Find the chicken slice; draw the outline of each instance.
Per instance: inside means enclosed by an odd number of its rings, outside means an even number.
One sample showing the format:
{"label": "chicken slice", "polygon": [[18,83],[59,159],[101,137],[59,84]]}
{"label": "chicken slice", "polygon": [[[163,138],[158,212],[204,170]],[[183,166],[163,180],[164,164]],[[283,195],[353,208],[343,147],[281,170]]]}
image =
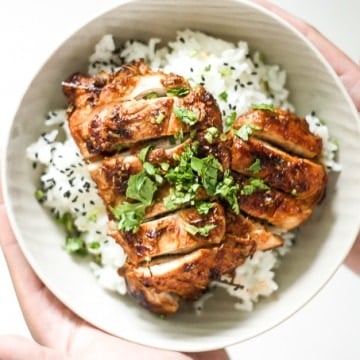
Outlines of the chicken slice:
{"label": "chicken slice", "polygon": [[223,244],[210,248],[202,248],[185,255],[167,259],[157,263],[146,266],[135,267],[128,263],[123,271],[129,294],[143,306],[155,313],[164,314],[170,314],[178,310],[179,304],[179,299],[192,301],[197,299],[205,292],[212,281],[220,279],[222,275],[230,272],[243,263],[245,259],[253,254],[256,248],[255,242],[249,238],[241,239],[234,235],[227,235]]}
{"label": "chicken slice", "polygon": [[135,60],[134,62],[124,65],[117,71],[113,73],[101,72],[98,76],[90,77],[76,73],[63,82],[63,91],[68,98],[71,105],[70,113],[79,109],[82,111],[86,110],[90,111],[93,107],[109,103],[125,101],[133,99],[140,99],[147,96],[166,96],[167,91],[177,89],[190,89],[190,85],[186,79],[179,75],[171,73],[164,73],[160,71],[154,71],[141,60]]}
{"label": "chicken slice", "polygon": [[[141,62],[125,66],[116,74],[103,74],[102,78],[89,78],[76,74],[63,84],[63,91],[69,100],[68,119],[70,131],[85,159],[90,159],[100,154],[108,154],[141,141],[176,135],[180,133],[188,133],[191,129],[204,130],[210,127],[216,127],[221,133],[222,129],[222,120],[219,108],[213,96],[202,86],[192,89],[186,80],[180,76],[161,72],[154,72]],[[178,90],[186,89],[181,95],[177,96],[172,93],[167,96],[169,90]]]}
{"label": "chicken slice", "polygon": [[322,149],[322,139],[318,136],[314,134],[309,130],[309,126],[306,120],[297,116],[293,113],[282,109],[276,108],[272,110],[252,110],[240,116],[234,123],[234,128],[237,129],[248,125],[253,127],[254,131],[254,136],[270,142],[292,153],[308,158],[314,158],[320,156]]}
{"label": "chicken slice", "polygon": [[195,208],[184,209],[163,217],[157,219],[142,223],[139,229],[136,233],[119,231],[114,224],[111,228],[109,233],[122,247],[128,255],[129,262],[136,264],[145,261],[150,261],[152,258],[167,255],[183,253],[188,253],[198,248],[213,245],[220,244],[224,237],[226,225],[224,210],[220,204],[215,203],[206,215],[199,214]]}
{"label": "chicken slice", "polygon": [[[142,149],[149,146],[145,160],[155,166],[161,166],[161,164],[166,164],[170,167],[177,166],[180,155],[194,142],[190,139],[186,139],[183,143],[176,145],[170,145],[167,140],[161,140],[135,147],[131,151],[121,152],[109,157],[105,157],[100,161],[93,162],[87,165],[87,167],[93,179],[97,185],[99,195],[103,200],[108,209],[114,208],[123,202],[128,200],[126,196],[127,183],[131,175],[137,174],[143,170],[143,163],[139,156]],[[159,188],[155,194],[153,202],[146,210],[145,218],[150,218],[170,211],[164,205],[163,199],[169,195],[170,185],[166,183]],[[200,200],[209,198],[204,189],[200,188],[195,200]]]}
{"label": "chicken slice", "polygon": [[327,181],[327,176],[325,168],[321,165],[309,160],[290,155],[287,153],[272,146],[267,143],[253,137],[251,137],[246,141],[234,135],[231,150],[232,157],[231,162],[231,168],[235,171],[251,176],[262,179],[269,186],[294,195],[299,199],[305,199],[314,204],[321,200],[324,194]]}
{"label": "chicken slice", "polygon": [[226,212],[226,234],[235,236],[246,239],[247,237],[255,241],[256,245],[256,250],[264,251],[276,248],[283,245],[284,242],[281,236],[275,234],[270,231],[263,225],[242,215],[237,215],[231,212]]}
{"label": "chicken slice", "polygon": [[[299,226],[311,216],[313,210],[313,206],[310,202],[299,199],[296,196],[288,194],[273,188],[262,190],[258,190],[250,194],[242,194],[240,190],[238,197],[239,208],[244,212],[252,217],[265,221],[275,226],[285,230],[290,230]],[[249,184],[250,180],[248,177],[238,173],[233,173],[234,178],[240,189]]]}

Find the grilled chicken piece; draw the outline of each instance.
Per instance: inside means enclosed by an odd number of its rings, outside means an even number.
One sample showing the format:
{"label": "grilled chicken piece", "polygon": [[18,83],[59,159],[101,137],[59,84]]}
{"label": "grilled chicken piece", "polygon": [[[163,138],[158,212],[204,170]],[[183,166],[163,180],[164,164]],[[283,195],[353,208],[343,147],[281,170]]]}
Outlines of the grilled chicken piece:
{"label": "grilled chicken piece", "polygon": [[183,77],[176,74],[154,71],[141,60],[135,60],[134,62],[124,65],[117,71],[113,73],[102,72],[96,77],[89,77],[76,73],[63,82],[63,90],[68,99],[71,106],[69,114],[77,110],[86,110],[90,112],[93,107],[104,105],[114,102],[120,102],[135,99],[140,99],[147,96],[165,96],[167,91],[182,88],[190,88],[188,81]]}
{"label": "grilled chicken piece", "polygon": [[252,240],[256,243],[256,250],[266,251],[283,245],[284,242],[281,236],[274,234],[261,224],[242,215],[237,215],[232,212],[226,212],[226,232],[227,236],[230,235],[245,239],[248,238]]}
{"label": "grilled chicken piece", "polygon": [[[322,144],[320,139],[311,133],[304,119],[284,110],[252,110],[237,119],[233,130],[223,142],[221,113],[212,95],[201,86],[192,89],[187,80],[180,76],[152,70],[141,61],[136,61],[113,73],[102,73],[92,78],[76,74],[63,83],[63,90],[69,100],[68,121],[71,133],[87,163],[88,169],[108,210],[110,235],[123,247],[127,255],[127,264],[119,271],[125,278],[129,294],[154,313],[171,314],[177,311],[180,301],[197,300],[208,288],[210,283],[231,273],[257,250],[268,250],[283,245],[283,239],[270,231],[265,222],[284,229],[293,229],[310,217],[313,208],[323,197],[327,180],[324,167],[316,162],[320,159]],[[140,159],[140,152],[145,146],[154,145],[147,152],[145,161],[157,166],[165,163],[173,168],[178,164],[180,155],[196,140],[198,148],[197,157],[202,158],[212,154],[221,163],[222,171],[231,170],[239,191],[236,196],[242,213],[236,215],[220,197],[211,198],[201,186],[196,197],[216,202],[205,216],[192,207],[168,210],[163,201],[170,191],[170,183],[166,182],[155,191],[151,204],[145,209],[145,216],[137,232],[119,230],[111,210],[126,201],[126,192],[130,176],[140,173],[143,169],[144,159]],[[176,146],[168,146],[166,137],[180,134],[191,134],[191,138]],[[234,134],[245,125],[253,132],[246,142]],[[216,128],[219,134],[209,141],[207,131],[210,126]],[[260,187],[253,186],[254,178],[266,185]],[[250,191],[243,191],[251,186],[255,187]]]}
{"label": "grilled chicken piece", "polygon": [[[241,210],[252,217],[263,220],[275,226],[285,230],[291,230],[297,227],[305,221],[311,216],[313,209],[313,205],[292,195],[287,194],[274,188],[270,188],[265,190],[258,190],[246,195],[241,193],[241,190],[238,194],[238,202]],[[248,177],[238,173],[233,173],[234,178],[240,189],[249,184],[250,180]]]}
{"label": "grilled chicken piece", "polygon": [[[110,234],[123,248],[128,255],[129,262],[136,264],[147,261],[159,256],[188,253],[198,248],[219,244],[223,241],[226,227],[224,209],[220,204],[214,204],[207,215],[200,215],[195,208],[184,209],[158,219],[142,223],[139,230],[135,233],[118,231],[115,224],[112,228]],[[203,234],[196,232],[205,227],[209,227],[208,231]]]}
{"label": "grilled chicken piece", "polygon": [[174,313],[178,309],[179,303],[179,299],[192,301],[198,299],[207,289],[211,281],[219,280],[223,274],[231,272],[245,261],[245,259],[253,254],[256,248],[255,242],[247,237],[242,239],[234,235],[227,235],[223,244],[210,248],[201,248],[183,256],[167,259],[161,262],[144,266],[135,267],[130,264],[125,267],[124,274],[128,289],[130,295],[142,305],[153,312],[166,315]]}
{"label": "grilled chicken piece", "polygon": [[[97,155],[112,153],[120,148],[127,147],[140,141],[175,135],[181,132],[186,133],[192,129],[205,130],[209,127],[216,127],[220,132],[222,128],[222,120],[220,111],[213,96],[201,86],[194,89],[189,88],[184,96],[164,96],[153,98],[138,98],[138,90],[137,86],[141,87],[141,92],[145,91],[144,84],[152,84],[152,81],[146,82],[143,77],[155,76],[153,72],[141,74],[130,72],[124,76],[115,76],[110,84],[91,91],[75,88],[80,85],[76,82],[67,82],[62,86],[71,103],[68,119],[71,133],[77,143],[84,158],[89,159]],[[174,86],[173,75],[167,75],[171,78],[165,81],[166,75],[160,71],[156,76],[162,79],[165,84]],[[131,91],[126,89],[126,83],[131,83],[133,87]],[[121,92],[125,85],[126,96]],[[149,88],[147,92],[152,93],[153,88]],[[119,90],[119,97],[113,96]],[[144,66],[141,62],[139,67]],[[179,81],[175,81],[176,86]]]}
{"label": "grilled chicken piece", "polygon": [[252,126],[255,132],[257,137],[274,144],[294,154],[308,158],[312,158],[319,157],[322,150],[322,139],[316,135],[310,132],[308,124],[305,119],[299,117],[289,111],[276,108],[272,110],[252,110],[240,116],[235,122],[233,128],[238,129],[245,125]]}
{"label": "grilled chicken piece", "polygon": [[[288,193],[296,195],[298,199],[304,199],[314,204],[321,200],[324,194],[327,180],[326,170],[323,166],[309,160],[290,155],[283,151],[276,148],[261,140],[251,137],[246,141],[234,135],[231,150],[231,169],[249,176],[255,176],[264,180],[267,185]],[[254,171],[251,166],[258,160],[259,168]]]}
{"label": "grilled chicken piece", "polygon": [[[98,192],[108,209],[114,208],[123,202],[127,200],[126,195],[127,183],[131,175],[139,173],[143,168],[142,160],[139,158],[139,154],[145,145],[132,148],[131,151],[122,152],[109,157],[105,157],[100,161],[93,162],[87,165],[89,171],[98,188]],[[189,138],[182,143],[177,145],[170,145],[168,140],[162,140],[145,144],[150,147],[146,155],[146,161],[156,166],[166,163],[171,167],[177,166],[180,155],[194,142]],[[169,195],[170,185],[166,183],[159,188],[155,195],[153,203],[146,209],[145,218],[151,218],[170,211],[164,204],[164,198]],[[196,200],[203,200],[209,197],[203,188],[199,188]]]}

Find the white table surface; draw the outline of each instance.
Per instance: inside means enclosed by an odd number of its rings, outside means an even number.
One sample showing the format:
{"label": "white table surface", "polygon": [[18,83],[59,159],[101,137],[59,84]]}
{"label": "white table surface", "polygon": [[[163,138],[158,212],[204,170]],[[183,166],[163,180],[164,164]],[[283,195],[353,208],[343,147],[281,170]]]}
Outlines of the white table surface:
{"label": "white table surface", "polygon": [[[228,349],[232,359],[243,359],[262,360],[265,356],[269,359],[286,360],[308,359],[347,360],[360,359],[360,278],[342,266],[329,283],[312,302],[285,323],[261,336],[241,344],[233,346]],[[99,12],[116,5],[117,0],[49,1],[40,1],[13,0],[0,3],[0,39],[1,51],[0,60],[1,78],[0,91],[1,113],[0,149],[4,148],[5,130],[11,120],[21,96],[37,69],[62,40],[81,24]],[[273,2],[312,23],[339,47],[358,63],[360,58],[360,0],[274,0]],[[3,257],[0,251],[0,334],[11,333],[30,337],[17,302]]]}

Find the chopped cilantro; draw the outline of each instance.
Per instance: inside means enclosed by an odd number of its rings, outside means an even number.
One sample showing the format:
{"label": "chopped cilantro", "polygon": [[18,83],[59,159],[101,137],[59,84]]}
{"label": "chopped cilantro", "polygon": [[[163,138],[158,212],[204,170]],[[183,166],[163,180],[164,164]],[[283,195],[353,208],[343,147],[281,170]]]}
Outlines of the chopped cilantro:
{"label": "chopped cilantro", "polygon": [[188,87],[175,87],[171,88],[168,88],[166,91],[167,96],[174,96],[181,97],[186,95],[190,92],[190,88]]}
{"label": "chopped cilantro", "polygon": [[157,188],[156,184],[147,175],[145,171],[141,171],[139,174],[131,175],[128,181],[126,193],[126,197],[135,200],[139,201],[144,204],[148,206],[152,203],[153,196]]}
{"label": "chopped cilantro", "polygon": [[227,128],[231,128],[234,123],[236,119],[237,113],[235,112],[231,112],[225,119],[225,126],[226,124]]}
{"label": "chopped cilantro", "polygon": [[149,145],[145,147],[140,150],[139,155],[139,159],[143,162],[145,162],[147,156],[149,152],[154,146],[153,145]]}
{"label": "chopped cilantro", "polygon": [[87,255],[87,249],[84,240],[80,237],[67,237],[65,243],[65,249],[68,253],[83,256]]}
{"label": "chopped cilantro", "polygon": [[208,65],[204,67],[204,71],[207,72],[211,70],[211,64],[208,64]]}
{"label": "chopped cilantro", "polygon": [[162,123],[165,118],[165,114],[163,113],[159,113],[159,114],[155,120],[155,123],[159,125]]}
{"label": "chopped cilantro", "polygon": [[206,131],[204,137],[206,141],[210,144],[211,144],[215,141],[213,140],[219,136],[219,132],[217,128],[215,127],[208,127]]}
{"label": "chopped cilantro", "polygon": [[248,141],[250,135],[251,136],[255,130],[261,130],[261,128],[255,125],[249,124],[243,124],[235,133],[235,135],[245,141]]}
{"label": "chopped cilantro", "polygon": [[261,169],[261,163],[259,158],[255,158],[257,159],[249,166],[249,170],[254,174],[258,173]]}
{"label": "chopped cilantro", "polygon": [[219,171],[221,171],[222,167],[220,163],[213,155],[210,155],[201,159],[194,157],[191,160],[191,166],[193,170],[197,172],[200,177],[202,185],[206,191],[210,196],[215,195],[216,189],[218,182]]}
{"label": "chopped cilantro", "polygon": [[131,231],[135,233],[139,230],[139,226],[143,219],[145,214],[145,210],[147,206],[143,203],[134,203],[124,202],[115,208],[111,208],[112,213],[118,222],[118,229],[128,232]]}
{"label": "chopped cilantro", "polygon": [[159,97],[159,94],[156,92],[151,92],[143,96],[143,99],[147,100],[157,98]]}
{"label": "chopped cilantro", "polygon": [[203,215],[207,215],[209,213],[210,209],[214,207],[215,203],[211,202],[203,201],[196,201],[195,204],[195,206],[199,214]]}
{"label": "chopped cilantro", "polygon": [[209,224],[201,227],[197,227],[193,225],[189,224],[186,224],[185,226],[185,230],[192,235],[194,235],[199,234],[199,235],[207,237],[209,235],[210,231],[217,227],[213,224]]}
{"label": "chopped cilantro", "polygon": [[252,109],[257,110],[267,110],[273,112],[275,111],[275,109],[273,105],[271,104],[267,104],[261,103],[263,104],[252,104]]}
{"label": "chopped cilantro", "polygon": [[250,179],[249,183],[243,186],[240,192],[242,196],[243,195],[251,195],[258,191],[264,190],[268,190],[271,188],[261,179],[257,178],[254,178]]}
{"label": "chopped cilantro", "polygon": [[40,189],[37,189],[34,194],[35,197],[37,201],[41,202],[45,200],[46,196],[44,191]]}
{"label": "chopped cilantro", "polygon": [[218,195],[223,199],[228,202],[232,209],[236,214],[239,214],[239,206],[238,202],[237,195],[239,188],[238,184],[235,184],[234,178],[230,174],[229,170],[226,170],[224,174],[223,180],[217,184],[216,188],[215,195]]}
{"label": "chopped cilantro", "polygon": [[224,77],[231,76],[232,72],[233,71],[229,68],[225,68],[221,70],[220,73],[222,77]]}
{"label": "chopped cilantro", "polygon": [[218,98],[225,102],[227,102],[228,98],[228,93],[225,91],[221,92],[218,96],[220,97]]}
{"label": "chopped cilantro", "polygon": [[173,109],[173,111],[176,117],[184,123],[190,126],[192,126],[197,123],[198,119],[196,113],[188,109],[184,108],[179,108],[181,107],[174,106]]}

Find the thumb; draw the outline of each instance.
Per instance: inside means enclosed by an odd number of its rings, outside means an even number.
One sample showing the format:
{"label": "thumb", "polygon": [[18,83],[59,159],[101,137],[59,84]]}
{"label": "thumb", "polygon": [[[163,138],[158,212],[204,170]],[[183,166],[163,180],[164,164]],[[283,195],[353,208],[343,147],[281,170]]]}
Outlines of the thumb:
{"label": "thumb", "polygon": [[0,360],[14,360],[33,359],[44,360],[42,359],[51,360],[66,360],[66,356],[52,349],[42,346],[35,342],[24,337],[7,335],[0,335]]}

